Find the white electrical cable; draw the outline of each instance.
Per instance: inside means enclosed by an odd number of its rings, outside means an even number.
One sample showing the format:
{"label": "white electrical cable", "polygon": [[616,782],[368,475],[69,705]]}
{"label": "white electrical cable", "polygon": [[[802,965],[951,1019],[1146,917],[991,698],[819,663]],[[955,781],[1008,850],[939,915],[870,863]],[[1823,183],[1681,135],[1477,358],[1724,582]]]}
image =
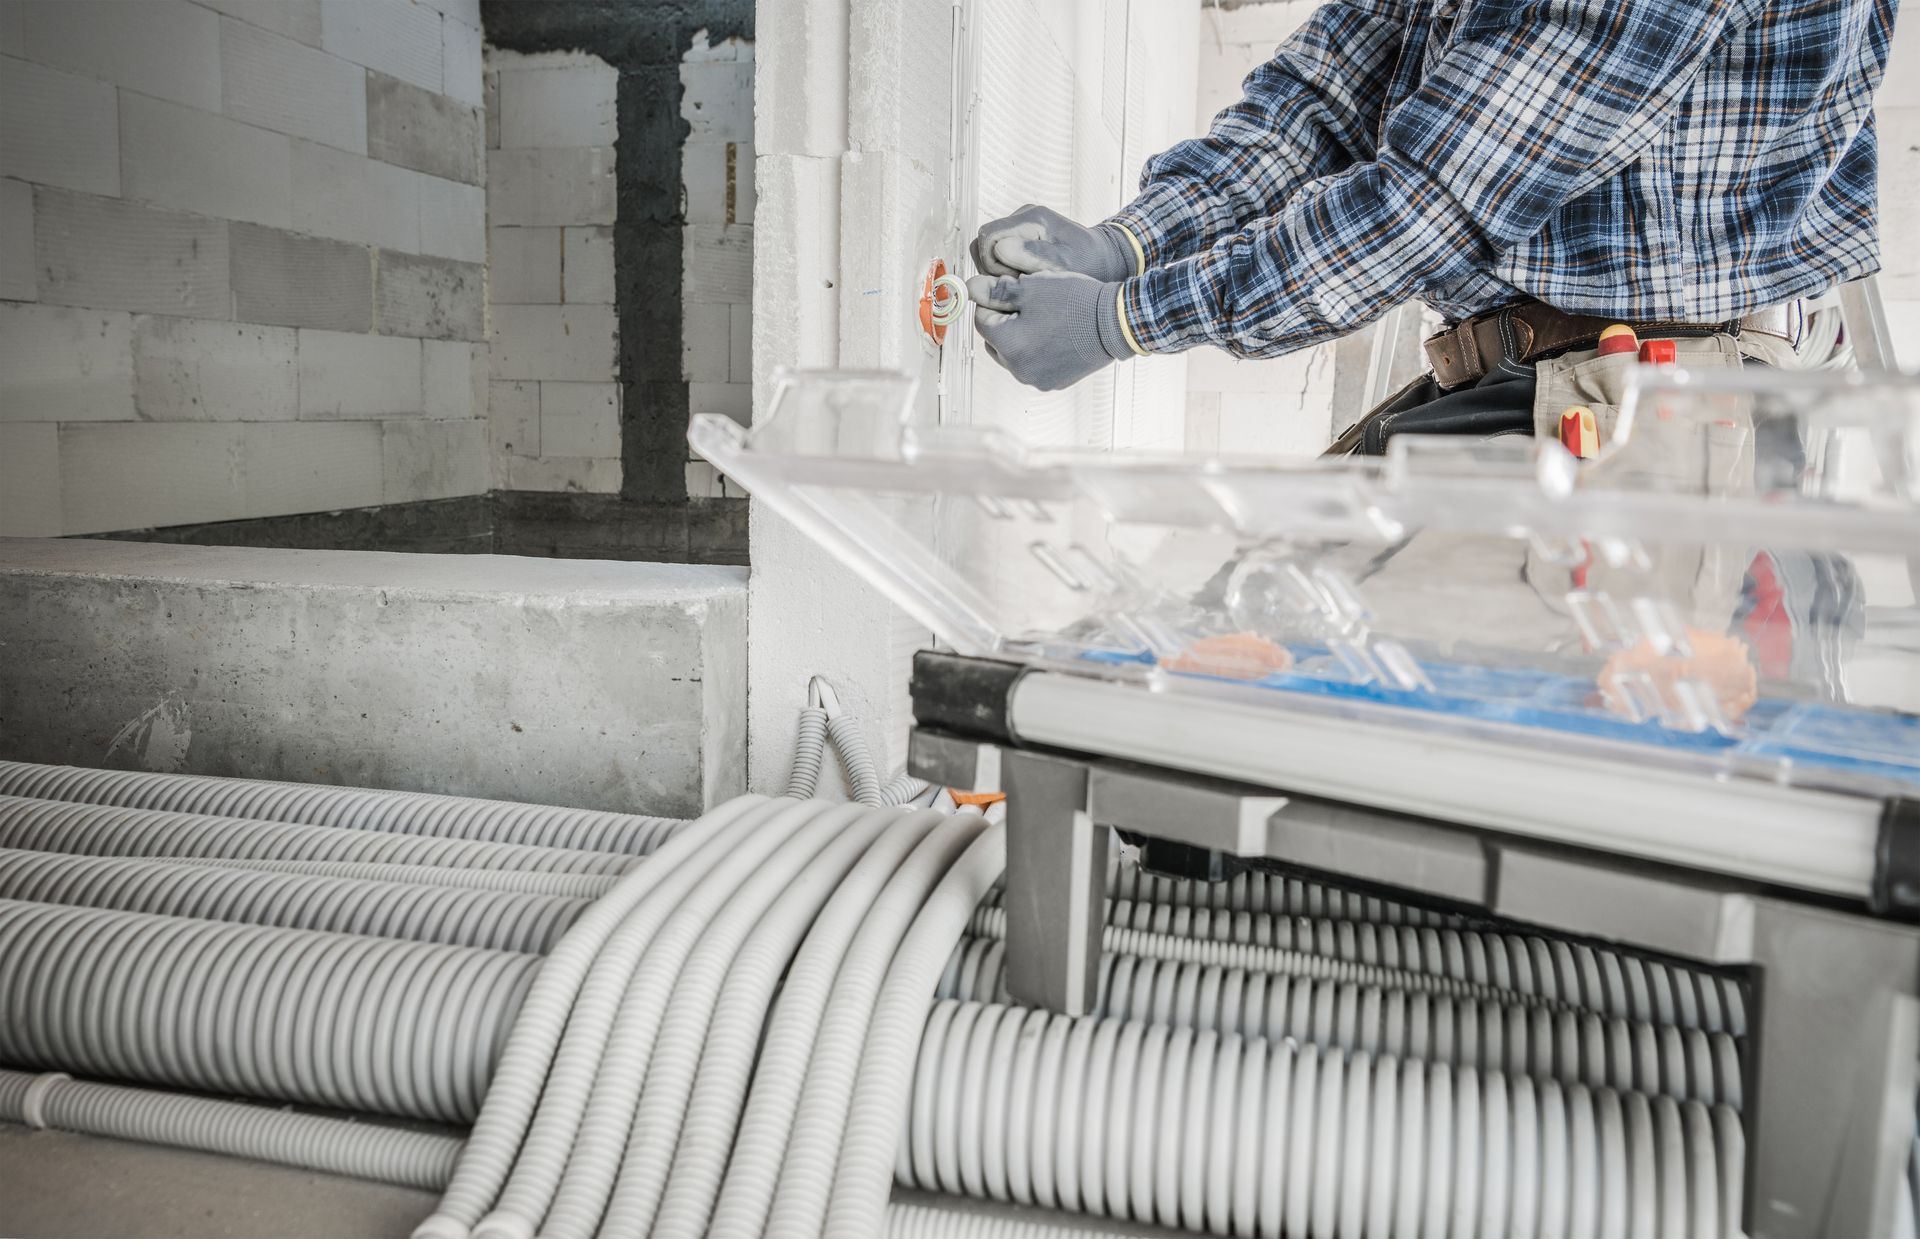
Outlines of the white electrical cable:
{"label": "white electrical cable", "polygon": [[938,276],[931,282],[929,310],[930,321],[937,327],[948,327],[961,320],[968,303],[968,295],[965,282],[956,275],[950,273]]}

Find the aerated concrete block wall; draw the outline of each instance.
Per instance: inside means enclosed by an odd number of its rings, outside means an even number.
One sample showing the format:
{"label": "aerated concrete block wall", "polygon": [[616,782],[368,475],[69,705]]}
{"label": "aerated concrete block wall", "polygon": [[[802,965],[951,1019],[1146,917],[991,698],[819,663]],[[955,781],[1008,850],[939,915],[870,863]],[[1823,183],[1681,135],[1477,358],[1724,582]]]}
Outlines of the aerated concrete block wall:
{"label": "aerated concrete block wall", "polygon": [[135,0],[93,3],[11,0],[0,6],[0,535],[81,534],[445,498],[486,492],[485,209],[478,0]]}
{"label": "aerated concrete block wall", "polygon": [[486,52],[488,237],[491,260],[491,412],[493,480],[496,489],[613,494],[622,489],[621,422],[613,241],[616,212],[615,162],[617,71],[598,56],[578,51],[524,53],[490,48]]}

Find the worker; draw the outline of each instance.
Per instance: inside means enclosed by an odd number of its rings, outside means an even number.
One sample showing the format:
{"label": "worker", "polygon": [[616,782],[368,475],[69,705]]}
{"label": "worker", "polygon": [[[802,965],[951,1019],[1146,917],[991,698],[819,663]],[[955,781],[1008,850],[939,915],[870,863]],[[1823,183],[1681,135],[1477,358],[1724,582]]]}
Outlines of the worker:
{"label": "worker", "polygon": [[1244,82],[1244,98],[1217,115],[1205,137],[1180,143],[1148,162],[1137,199],[1108,220],[1086,228],[1045,207],[1028,206],[979,229],[969,289],[985,350],[1024,384],[1062,389],[1117,360],[1212,345],[1246,358],[1273,357],[1343,336],[1416,297],[1447,320],[1425,346],[1432,370],[1343,434],[1335,449],[1379,452],[1396,432],[1549,432],[1567,406],[1588,405],[1607,424],[1632,361],[1592,352],[1602,329],[1623,322],[1644,337],[1678,338],[1682,364],[1792,363],[1798,300],[1878,269],[1873,93],[1885,69],[1895,0],[1330,0]]}

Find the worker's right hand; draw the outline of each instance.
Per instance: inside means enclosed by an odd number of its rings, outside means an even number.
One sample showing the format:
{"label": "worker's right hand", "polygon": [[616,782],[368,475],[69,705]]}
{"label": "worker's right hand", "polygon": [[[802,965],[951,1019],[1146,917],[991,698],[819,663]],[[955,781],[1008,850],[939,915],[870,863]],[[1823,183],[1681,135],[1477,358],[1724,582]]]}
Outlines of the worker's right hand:
{"label": "worker's right hand", "polygon": [[1023,384],[1048,392],[1068,387],[1116,360],[1133,356],[1118,317],[1119,282],[1102,282],[1077,272],[1046,272],[1016,277],[973,276],[966,284],[975,309],[975,324],[988,354]]}
{"label": "worker's right hand", "polygon": [[1079,225],[1047,207],[1029,204],[1010,215],[983,225],[970,247],[977,271],[991,276],[1009,276],[1054,271],[1077,272],[1107,283],[1139,275],[1134,249],[1125,235],[1115,226],[1103,224],[1090,228]]}

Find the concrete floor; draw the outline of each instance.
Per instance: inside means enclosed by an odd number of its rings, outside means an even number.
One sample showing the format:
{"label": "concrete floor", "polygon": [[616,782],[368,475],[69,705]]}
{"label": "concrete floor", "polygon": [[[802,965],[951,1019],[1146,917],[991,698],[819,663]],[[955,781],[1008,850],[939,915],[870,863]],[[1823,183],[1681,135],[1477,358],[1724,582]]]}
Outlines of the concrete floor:
{"label": "concrete floor", "polygon": [[[0,1235],[8,1239],[402,1239],[432,1210],[437,1194],[200,1153],[0,1123]],[[894,1200],[995,1216],[1039,1220],[1066,1230],[1152,1239],[1177,1239],[1177,1233],[1161,1228],[941,1196],[895,1188]]]}
{"label": "concrete floor", "polygon": [[21,1239],[403,1239],[432,1210],[437,1194],[223,1157],[0,1123],[0,1236]]}

